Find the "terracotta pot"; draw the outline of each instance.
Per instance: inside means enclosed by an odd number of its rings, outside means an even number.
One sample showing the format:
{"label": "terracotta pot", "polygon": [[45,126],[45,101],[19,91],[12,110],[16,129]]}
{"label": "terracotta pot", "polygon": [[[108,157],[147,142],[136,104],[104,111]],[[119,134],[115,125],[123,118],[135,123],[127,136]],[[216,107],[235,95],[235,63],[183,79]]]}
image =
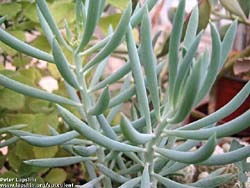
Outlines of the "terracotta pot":
{"label": "terracotta pot", "polygon": [[[244,86],[244,85],[248,82],[237,78],[231,77],[222,77],[217,81],[215,91],[215,110],[219,109],[229,102]],[[250,96],[248,96],[248,97],[242,105],[234,112],[230,115],[223,119],[222,122],[227,122],[233,119],[234,119],[242,114],[246,111],[250,109]],[[250,128],[249,128],[245,130],[237,134],[237,135],[242,136],[250,136]]]}

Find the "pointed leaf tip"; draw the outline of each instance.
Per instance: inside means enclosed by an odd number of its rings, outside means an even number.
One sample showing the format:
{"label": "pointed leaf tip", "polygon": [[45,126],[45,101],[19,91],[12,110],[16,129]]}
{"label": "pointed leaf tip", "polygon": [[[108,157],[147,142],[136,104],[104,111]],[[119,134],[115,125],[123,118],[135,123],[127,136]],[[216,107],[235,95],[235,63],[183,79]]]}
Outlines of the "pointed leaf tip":
{"label": "pointed leaf tip", "polygon": [[88,114],[93,115],[99,115],[101,114],[108,108],[110,99],[110,94],[109,89],[110,88],[106,87],[103,92],[99,97],[96,103],[96,105],[89,109]]}
{"label": "pointed leaf tip", "polygon": [[79,90],[81,89],[81,88],[74,74],[70,68],[68,61],[65,56],[56,39],[54,37],[52,40],[52,52],[54,57],[55,63],[60,73],[67,83],[71,85],[73,87]]}

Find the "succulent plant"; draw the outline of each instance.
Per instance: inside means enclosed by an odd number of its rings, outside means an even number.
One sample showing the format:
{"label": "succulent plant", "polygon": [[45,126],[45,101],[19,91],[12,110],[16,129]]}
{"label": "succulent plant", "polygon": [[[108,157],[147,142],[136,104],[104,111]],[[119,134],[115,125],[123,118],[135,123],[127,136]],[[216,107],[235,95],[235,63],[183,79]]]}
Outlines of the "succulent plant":
{"label": "succulent plant", "polygon": [[[56,103],[61,117],[69,128],[69,131],[61,134],[51,127],[51,135],[42,135],[14,129],[23,128],[19,126],[0,131],[15,135],[15,139],[6,141],[6,145],[20,139],[39,147],[60,146],[73,155],[68,157],[35,159],[24,161],[27,165],[50,168],[65,166],[81,162],[84,164],[89,177],[89,182],[79,187],[102,187],[109,188],[113,187],[128,188],[140,186],[142,188],[172,187],[171,188],[214,187],[224,184],[232,178],[232,174],[225,174],[221,175],[221,171],[217,171],[196,182],[187,184],[181,184],[170,179],[172,174],[190,165],[225,165],[245,160],[250,154],[250,146],[241,147],[220,155],[213,155],[214,150],[218,139],[232,135],[250,126],[250,114],[249,110],[237,118],[215,128],[216,123],[237,109],[250,94],[250,82],[227,104],[216,112],[187,125],[181,127],[182,123],[192,110],[208,93],[225,61],[233,43],[237,26],[237,21],[233,22],[222,41],[214,24],[211,23],[212,50],[211,56],[207,49],[204,53],[196,54],[203,31],[197,34],[199,12],[196,6],[189,19],[187,29],[183,31],[185,0],[181,0],[175,15],[170,40],[168,59],[164,57],[159,63],[153,50],[149,12],[157,2],[156,0],[147,0],[143,6],[139,6],[132,12],[132,3],[130,2],[124,11],[117,27],[102,40],[92,46],[89,45],[105,4],[105,0],[77,1],[76,15],[78,15],[76,24],[84,24],[84,31],[78,26],[77,32],[78,39],[72,43],[67,42],[59,30],[48,8],[45,0],[36,0],[37,10],[40,23],[52,49],[52,55],[29,45],[17,39],[0,28],[0,40],[11,47],[30,56],[55,64],[64,80],[70,99],[29,86],[14,80],[4,75],[0,74],[0,85],[23,94]],[[128,52],[127,63],[116,72],[100,81],[101,76],[106,65],[107,59],[122,43],[126,44]],[[158,76],[164,68],[166,63],[168,67],[168,86],[165,92],[159,89],[159,80]],[[131,103],[132,115],[130,118],[122,113],[121,105],[133,97],[137,99]],[[111,94],[108,87],[119,80],[125,81],[122,88],[118,93]],[[137,45],[133,35],[133,28],[140,25],[140,41]],[[115,114],[121,115],[120,125],[110,126]],[[79,111],[79,116],[66,109],[62,104],[75,107]],[[73,56],[72,61],[68,60],[64,52],[66,50]],[[186,141],[182,145],[174,146],[179,139]],[[85,63],[85,59],[94,52],[98,52]],[[71,30],[66,26],[67,37],[71,36]],[[90,82],[87,75],[95,71]],[[192,148],[200,145],[199,149],[188,151]],[[182,35],[184,36],[183,45],[181,43]]]}

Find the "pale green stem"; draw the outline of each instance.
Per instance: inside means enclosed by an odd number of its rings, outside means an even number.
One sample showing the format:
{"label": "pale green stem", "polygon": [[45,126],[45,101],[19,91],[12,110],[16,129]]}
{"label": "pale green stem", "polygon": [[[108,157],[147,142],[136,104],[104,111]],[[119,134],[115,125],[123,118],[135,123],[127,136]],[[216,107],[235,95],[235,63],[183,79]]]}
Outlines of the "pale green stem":
{"label": "pale green stem", "polygon": [[[154,172],[154,151],[153,147],[158,144],[161,138],[161,134],[166,126],[167,124],[166,120],[162,120],[164,121],[160,121],[154,132],[155,136],[155,138],[150,141],[147,145],[146,148],[147,146],[146,159],[146,163],[147,161],[150,165],[149,170],[150,174],[153,174]],[[156,179],[153,183],[153,184],[157,184]]]}
{"label": "pale green stem", "polygon": [[[86,116],[89,126],[96,130],[98,130],[99,129],[98,124],[94,116],[88,114],[87,112],[91,105],[92,98],[88,95],[87,90],[87,88],[84,76],[80,72],[80,71],[82,68],[82,61],[81,57],[77,54],[74,54],[74,61],[76,68],[76,72],[77,78],[82,88],[81,87],[80,93],[82,100],[83,105],[82,106]],[[105,156],[103,148],[99,146],[97,146],[98,148],[97,152],[98,162],[103,163],[104,163]],[[107,179],[104,179],[104,181],[107,181]]]}

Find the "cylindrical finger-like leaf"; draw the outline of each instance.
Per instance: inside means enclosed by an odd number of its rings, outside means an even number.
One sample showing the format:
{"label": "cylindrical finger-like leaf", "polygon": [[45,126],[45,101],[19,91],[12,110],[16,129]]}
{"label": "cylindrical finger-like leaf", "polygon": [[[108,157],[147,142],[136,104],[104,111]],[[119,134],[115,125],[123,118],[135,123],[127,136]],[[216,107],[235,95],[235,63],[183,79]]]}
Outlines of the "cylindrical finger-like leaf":
{"label": "cylindrical finger-like leaf", "polygon": [[122,143],[112,140],[109,138],[105,136],[94,130],[88,126],[83,122],[76,117],[74,115],[64,108],[60,106],[58,106],[58,109],[63,118],[68,125],[73,129],[74,129],[86,138],[98,144],[111,150],[117,151],[132,152],[140,152],[145,151],[141,148],[137,147]]}
{"label": "cylindrical finger-like leaf", "polygon": [[135,153],[131,152],[124,152],[124,156],[125,155],[135,162],[136,163],[142,166],[144,166],[144,162],[141,160],[140,159]]}
{"label": "cylindrical finger-like leaf", "polygon": [[124,12],[120,21],[117,27],[117,28],[109,41],[105,46],[90,62],[84,67],[84,71],[85,71],[96,64],[100,62],[112,53],[118,46],[122,41],[122,39],[124,36],[128,27],[129,22],[131,13],[132,11],[132,6],[131,1],[128,5],[128,6]]}
{"label": "cylindrical finger-like leaf", "polygon": [[41,137],[44,135],[35,134],[28,132],[20,130],[8,130],[8,134],[9,133],[18,137],[25,136],[41,136]]}
{"label": "cylindrical finger-like leaf", "polygon": [[[136,120],[132,122],[131,121],[132,126],[136,129],[139,129],[145,127],[145,122],[146,124],[145,117],[141,117],[141,118]],[[154,122],[156,120],[155,116],[155,112],[154,110],[150,112],[151,121]],[[121,128],[120,125],[119,125],[112,127],[114,131],[118,133],[119,132],[121,132]]]}
{"label": "cylindrical finger-like leaf", "polygon": [[23,94],[29,96],[53,102],[58,103],[66,104],[76,106],[81,106],[81,104],[79,103],[77,103],[71,100],[54,94],[45,92],[45,91],[35,88],[32,87],[21,83],[13,80],[1,74],[0,75],[0,85],[2,85],[7,88]]}
{"label": "cylindrical finger-like leaf", "polygon": [[112,108],[130,99],[135,95],[136,91],[136,90],[135,86],[131,86],[130,88],[126,89],[122,92],[113,98],[111,100],[109,106],[109,108]]}
{"label": "cylindrical finger-like leaf", "polygon": [[144,144],[148,142],[154,138],[154,135],[152,134],[143,134],[138,132],[131,124],[127,118],[123,115],[122,116],[120,126],[121,126],[121,130],[124,136],[131,142],[137,144]]}
{"label": "cylindrical finger-like leaf", "polygon": [[54,37],[54,35],[51,30],[47,22],[42,14],[38,5],[36,5],[37,13],[39,20],[41,26],[50,45],[51,46],[52,46],[52,42]]}
{"label": "cylindrical finger-like leaf", "polygon": [[[92,178],[92,180],[97,178],[97,176],[95,170],[94,165],[92,161],[87,161],[85,162],[86,170],[87,171],[90,178],[91,180]],[[98,188],[98,186],[96,187]]]}
{"label": "cylindrical finger-like leaf", "polygon": [[[181,169],[182,169],[188,165],[181,163],[172,161],[169,161],[166,165],[167,160],[166,162],[167,158],[161,167],[165,164],[166,164],[164,167],[160,169],[160,173],[159,174],[164,176],[170,173],[175,172]],[[174,150],[179,151],[187,151],[196,146],[200,144],[200,141],[194,140],[188,140],[182,144],[179,145],[173,148]],[[174,164],[169,164],[172,162]]]}
{"label": "cylindrical finger-like leaf", "polygon": [[24,163],[33,166],[42,167],[46,167],[50,168],[55,167],[59,167],[66,166],[74,164],[85,161],[94,160],[95,160],[95,158],[87,157],[83,157],[76,156],[72,157],[56,158],[51,158],[37,159],[24,161]]}
{"label": "cylindrical finger-like leaf", "polygon": [[171,33],[169,49],[169,92],[169,101],[171,102],[173,95],[172,91],[174,86],[174,83],[177,71],[178,56],[179,48],[183,26],[185,13],[185,0],[181,0],[181,1],[176,12],[174,19],[173,28]]}
{"label": "cylindrical finger-like leaf", "polygon": [[87,183],[83,185],[78,185],[80,186],[76,185],[76,188],[94,188],[94,186],[102,180],[105,176],[102,175],[98,177],[93,179]]}
{"label": "cylindrical finger-like leaf", "polygon": [[163,156],[167,158],[178,162],[192,164],[201,162],[207,159],[212,155],[216,145],[216,137],[217,136],[213,135],[204,146],[201,147],[197,150],[193,152],[185,152],[168,149],[159,148],[155,148],[155,151],[159,153]]}
{"label": "cylindrical finger-like leaf", "polygon": [[165,176],[172,173],[177,172],[179,170],[183,169],[191,164],[182,163],[178,162],[175,162],[172,166],[168,167],[164,168],[166,167],[162,168],[162,169],[159,173],[160,175]]}
{"label": "cylindrical finger-like leaf", "polygon": [[[120,104],[130,99],[136,94],[136,90],[135,86],[132,86],[128,89],[126,89],[122,92],[113,98],[111,100],[109,106],[111,108]],[[157,75],[159,75],[163,67],[164,63],[162,62],[158,64],[156,68],[157,71]],[[144,79],[145,83],[146,85],[147,83],[146,79],[145,81]],[[155,117],[155,114],[154,115]],[[152,120],[152,117],[151,118]]]}
{"label": "cylindrical finger-like leaf", "polygon": [[69,27],[69,24],[66,18],[64,21],[64,25],[66,32],[66,40],[69,42],[71,42],[72,38],[72,34],[73,35]]}
{"label": "cylindrical finger-like leaf", "polygon": [[[86,11],[87,7],[86,9],[87,1],[86,3],[84,1],[80,0],[76,0],[76,4],[75,7],[76,5],[75,15],[76,19],[75,20],[76,24],[75,22],[77,33],[78,39],[80,39],[83,32],[84,25],[86,24],[87,10]],[[84,6],[84,2],[85,4]]]}
{"label": "cylindrical finger-like leaf", "polygon": [[[134,27],[140,23],[142,19],[144,13],[143,6],[142,8],[138,8],[138,10],[134,11],[134,14],[132,15],[130,23],[131,23],[132,27]],[[157,0],[147,0],[145,3],[144,7],[147,6],[149,11],[152,9],[157,2]]]}
{"label": "cylindrical finger-like leaf", "polygon": [[150,188],[151,186],[150,179],[149,170],[149,166],[150,165],[146,164],[145,165],[141,179],[141,186],[139,187],[144,188]]}
{"label": "cylindrical finger-like leaf", "polygon": [[8,146],[11,144],[12,144],[18,141],[20,139],[17,137],[13,137],[11,138],[6,140],[2,142],[0,142],[0,148]]}
{"label": "cylindrical finger-like leaf", "polygon": [[110,98],[109,89],[107,86],[99,97],[95,105],[96,106],[91,107],[88,111],[88,114],[93,115],[98,115],[103,113],[108,107]]}
{"label": "cylindrical finger-like leaf", "polygon": [[[74,101],[78,103],[81,103],[80,99],[77,93],[76,89],[75,89],[70,85],[66,82],[64,82],[65,87],[70,98]],[[79,106],[77,109],[82,118],[87,116],[86,115],[86,114],[83,108],[81,107],[83,106]]]}
{"label": "cylindrical finger-like leaf", "polygon": [[198,27],[199,21],[199,10],[198,6],[194,6],[196,7],[192,10],[192,13],[189,19],[186,32],[184,40],[184,47],[188,50],[190,49],[191,45],[195,39]]}
{"label": "cylindrical finger-like leaf", "polygon": [[241,161],[245,159],[250,156],[250,146],[246,146],[239,149],[234,150],[226,153],[214,155],[212,156],[207,160],[200,163],[198,164],[203,165],[213,165],[211,166],[218,165],[224,165],[233,163]]}
{"label": "cylindrical finger-like leaf", "polygon": [[181,86],[185,80],[185,79],[189,72],[193,61],[192,60],[194,57],[196,53],[199,43],[201,39],[201,37],[203,33],[203,32],[204,31],[200,32],[198,36],[196,37],[194,41],[191,45],[189,49],[185,55],[178,68],[177,75],[176,74],[176,79],[173,86],[174,87],[173,94],[173,104],[176,105],[178,98],[178,97],[183,94],[180,91]]}
{"label": "cylindrical finger-like leaf", "polygon": [[126,182],[119,187],[120,188],[133,188],[139,183],[141,178],[139,177],[132,179]]}
{"label": "cylindrical finger-like leaf", "polygon": [[85,56],[93,53],[101,48],[103,48],[108,42],[112,37],[114,35],[112,34],[108,35],[106,38],[102,39],[102,40],[91,47],[85,50],[84,52],[78,54],[82,55],[80,56]]}
{"label": "cylindrical finger-like leaf", "polygon": [[90,145],[94,143],[91,141],[86,140],[82,139],[73,139],[63,144],[64,145]]}
{"label": "cylindrical finger-like leaf", "polygon": [[142,20],[141,31],[141,53],[142,53],[141,57],[142,61],[144,64],[144,68],[146,76],[147,83],[150,93],[155,112],[157,119],[160,119],[160,102],[157,76],[156,65],[156,58],[154,54],[152,43],[151,30],[151,25],[147,7]]}
{"label": "cylindrical finger-like leaf", "polygon": [[151,133],[152,129],[151,124],[150,113],[148,101],[147,96],[146,89],[144,81],[142,72],[139,58],[136,47],[135,41],[133,37],[132,28],[130,24],[129,27],[128,31],[126,35],[127,45],[129,56],[129,57],[131,64],[131,68],[135,82],[136,92],[140,109],[141,115],[142,113],[145,117],[146,121],[146,127],[147,133]]}
{"label": "cylindrical finger-like leaf", "polygon": [[220,65],[221,57],[221,45],[220,36],[214,24],[211,24],[211,28],[212,44],[212,53],[210,63],[208,69],[208,73],[207,71],[206,77],[203,83],[202,82],[202,87],[199,92],[199,96],[197,98],[195,102],[195,106],[196,105],[205,97],[207,93],[211,88],[213,84],[216,79],[216,75],[218,74],[218,70]]}
{"label": "cylindrical finger-like leaf", "polygon": [[117,71],[106,78],[102,81],[91,88],[90,87],[90,92],[94,92],[92,91],[98,90],[119,80],[127,74],[128,74],[131,69],[130,68],[130,63],[128,62]]}
{"label": "cylindrical finger-like leaf", "polygon": [[12,48],[33,57],[43,60],[53,63],[54,61],[53,56],[49,54],[34,47],[21,41],[8,33],[2,29],[0,27],[0,41],[1,41]]}
{"label": "cylindrical finger-like leaf", "polygon": [[124,183],[128,181],[129,179],[123,176],[122,176],[115,172],[105,166],[101,164],[97,164],[97,166],[102,173],[106,175],[106,176],[119,183]]}
{"label": "cylindrical finger-like leaf", "polygon": [[117,136],[115,132],[113,130],[110,125],[107,121],[103,114],[99,115],[97,117],[98,123],[99,121],[100,126],[104,133],[104,135],[114,140],[117,140]]}
{"label": "cylindrical finger-like leaf", "polygon": [[222,42],[221,56],[221,60],[219,70],[222,68],[225,61],[233,45],[237,30],[237,23],[239,22],[235,21],[234,21],[229,28],[226,33],[224,38]]}
{"label": "cylindrical finger-like leaf", "polygon": [[245,112],[245,113],[231,121],[224,124],[216,127],[198,130],[192,131],[194,130],[168,130],[165,132],[169,135],[175,136],[187,139],[201,140],[205,140],[212,136],[215,132],[217,136],[217,138],[220,138],[232,135],[237,133],[249,127],[250,117],[250,112],[249,110]]}
{"label": "cylindrical finger-like leaf", "polygon": [[142,170],[143,168],[144,167],[139,164],[136,164],[126,169],[119,171],[119,174],[123,175],[130,174],[135,174]]}
{"label": "cylindrical finger-like leaf", "polygon": [[80,86],[75,76],[71,70],[69,66],[69,64],[67,60],[62,51],[62,50],[56,40],[57,39],[53,39],[52,46],[52,50],[55,62],[56,65],[60,73],[67,82],[73,87],[77,89],[80,89]]}
{"label": "cylindrical finger-like leaf", "polygon": [[0,134],[4,133],[10,130],[19,129],[21,129],[27,126],[26,124],[17,124],[19,125],[14,125],[6,127],[0,128]]}
{"label": "cylindrical finger-like leaf", "polygon": [[[115,160],[120,170],[121,169],[127,169],[126,165],[121,155],[123,154],[121,153],[117,156],[116,160]],[[121,175],[119,172],[118,173]]]}
{"label": "cylindrical finger-like leaf", "polygon": [[209,176],[205,177],[207,178],[214,177],[221,175],[224,171],[225,173],[226,167],[221,167],[223,168],[220,168],[210,173]]}
{"label": "cylindrical finger-like leaf", "polygon": [[201,75],[203,75],[201,79],[201,83],[203,84],[205,79],[206,79],[206,77],[208,70],[209,63],[210,63],[209,51],[206,47],[205,51],[200,57],[198,61],[202,61],[203,66],[202,67],[201,71]]}
{"label": "cylindrical finger-like leaf", "polygon": [[157,31],[157,32],[154,36],[152,40],[153,50],[156,45],[158,40],[162,33],[162,31]]}
{"label": "cylindrical finger-like leaf", "polygon": [[223,175],[212,177],[202,179],[194,183],[188,184],[192,186],[206,188],[217,187],[221,185],[225,185],[227,183],[232,180],[233,176],[232,174],[225,174]]}
{"label": "cylindrical finger-like leaf", "polygon": [[178,145],[172,149],[179,151],[187,151],[192,148],[200,144],[200,141],[194,140],[188,140],[182,144]]}
{"label": "cylindrical finger-like leaf", "polygon": [[73,151],[77,153],[75,154],[81,155],[79,156],[87,157],[95,153],[96,153],[97,149],[98,148],[94,145],[86,147],[82,146],[73,146]]}
{"label": "cylindrical finger-like leaf", "polygon": [[37,4],[40,10],[42,15],[46,21],[50,28],[53,33],[60,42],[60,43],[64,45],[64,46],[69,48],[68,44],[66,43],[55,22],[50,12],[46,3],[46,0],[36,0],[36,4]]}
{"label": "cylindrical finger-like leaf", "polygon": [[157,174],[153,174],[153,177],[157,180],[162,184],[165,185],[165,186],[171,188],[169,187],[174,188],[196,188],[192,186],[191,186],[178,183],[167,178],[161,176]]}
{"label": "cylindrical finger-like leaf", "polygon": [[185,88],[184,95],[180,103],[176,108],[177,108],[177,112],[174,115],[174,116],[167,120],[168,122],[173,123],[179,123],[185,119],[189,114],[191,111],[193,107],[200,88],[200,79],[202,75],[200,74],[201,66],[202,66],[200,61],[196,62],[195,62],[194,66],[190,74],[191,74],[188,78]]}
{"label": "cylindrical finger-like leaf", "polygon": [[[102,40],[98,43],[88,49],[82,53],[79,54],[81,55],[87,55],[92,53],[101,48],[105,46],[110,39],[112,38],[113,34],[112,34],[108,36]],[[133,27],[134,27],[139,24],[142,19],[143,14],[144,12],[143,8],[141,8],[137,11],[134,11],[134,13],[131,18],[130,20],[131,20],[130,22],[132,26]],[[149,0],[145,3],[147,3],[148,11],[149,9],[150,11],[157,2],[157,0]]]}
{"label": "cylindrical finger-like leaf", "polygon": [[[96,84],[97,84],[99,80],[102,76],[105,69],[109,61],[108,62],[109,58],[108,56],[107,58],[102,61],[97,67],[93,76],[92,77],[90,85],[90,88],[94,88]],[[93,89],[89,89],[90,91]],[[108,82],[107,86],[109,84]]]}
{"label": "cylindrical finger-like leaf", "polygon": [[181,130],[193,130],[201,128],[207,126],[216,122],[226,117],[236,110],[238,108],[239,108],[249,95],[250,93],[250,81],[248,81],[248,82],[234,98],[224,106],[215,112],[201,119],[191,123],[187,125],[180,128],[178,129]]}
{"label": "cylindrical finger-like leaf", "polygon": [[[113,108],[112,107],[107,117],[107,120],[110,124],[116,116],[118,112],[119,113],[120,112],[123,105],[123,103],[121,103],[119,104]],[[122,93],[124,89],[125,90],[127,88],[129,88],[131,79],[131,74],[127,75],[127,76],[122,86],[119,91],[119,93]]]}
{"label": "cylindrical finger-like leaf", "polygon": [[90,1],[89,1],[87,9],[87,19],[85,25],[85,30],[80,43],[79,45],[76,53],[80,51],[87,45],[91,38],[97,24],[100,17],[100,12],[99,12],[102,1],[105,1],[103,0],[92,0]]}
{"label": "cylindrical finger-like leaf", "polygon": [[32,145],[40,147],[48,147],[58,145],[60,145],[64,143],[73,139],[74,138],[80,136],[78,135],[80,134],[75,131],[71,131],[69,132],[55,136],[44,136],[40,137],[34,136],[21,136],[22,139],[26,141]]}

